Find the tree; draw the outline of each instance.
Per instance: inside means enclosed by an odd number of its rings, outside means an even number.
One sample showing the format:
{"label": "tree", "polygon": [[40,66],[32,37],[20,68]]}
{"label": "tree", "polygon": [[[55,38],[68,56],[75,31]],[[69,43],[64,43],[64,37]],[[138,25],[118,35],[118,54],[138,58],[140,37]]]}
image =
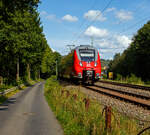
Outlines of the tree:
{"label": "tree", "polygon": [[135,49],[136,57],[135,63],[136,61],[137,70],[136,72],[138,76],[142,77],[143,80],[150,80],[150,69],[149,71],[150,67],[150,21],[148,21],[147,24],[146,24],[140,29],[139,29],[137,33],[133,39],[132,45]]}
{"label": "tree", "polygon": [[145,81],[150,80],[150,43],[150,21],[148,21],[142,28],[138,30],[137,34],[133,37],[132,42],[130,45],[121,55],[117,54],[115,56],[113,60],[113,61],[110,62],[109,66],[109,70],[113,71],[116,74],[120,74],[125,77],[128,76],[132,75],[130,74],[134,74],[138,77],[140,77]]}
{"label": "tree", "polygon": [[[48,46],[45,36],[43,33],[43,29],[41,25],[41,20],[40,22],[39,14],[37,11],[39,0],[12,0],[14,1],[6,0],[1,0],[0,3],[0,40],[0,76],[2,76],[5,78],[5,82],[10,83],[16,82],[15,81],[17,76],[17,80],[18,82],[19,78],[26,80],[25,79],[29,80],[31,76],[33,79],[38,77],[41,70],[42,58],[43,60],[44,53]],[[52,53],[51,58],[55,60]]]}

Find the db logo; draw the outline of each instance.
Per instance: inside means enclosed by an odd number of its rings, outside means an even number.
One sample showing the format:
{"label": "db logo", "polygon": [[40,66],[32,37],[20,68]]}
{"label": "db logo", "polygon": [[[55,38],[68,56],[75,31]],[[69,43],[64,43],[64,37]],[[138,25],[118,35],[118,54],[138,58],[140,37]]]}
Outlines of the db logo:
{"label": "db logo", "polygon": [[91,66],[92,65],[88,63],[87,66]]}

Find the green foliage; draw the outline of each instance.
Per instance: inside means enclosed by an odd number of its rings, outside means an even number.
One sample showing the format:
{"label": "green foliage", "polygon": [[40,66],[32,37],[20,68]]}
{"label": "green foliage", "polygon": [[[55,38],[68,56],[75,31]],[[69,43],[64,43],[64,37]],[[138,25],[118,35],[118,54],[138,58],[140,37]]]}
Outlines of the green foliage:
{"label": "green foliage", "polygon": [[122,81],[122,76],[119,74],[117,74],[116,80],[118,81]]}
{"label": "green foliage", "polygon": [[110,62],[109,67],[109,71],[113,71],[116,74],[120,74],[124,77],[131,76],[131,74],[135,74],[138,77],[142,78],[143,81],[147,81],[150,80],[150,59],[150,21],[142,27],[142,28],[138,30],[137,34],[133,37],[131,45],[121,54],[116,54],[113,60],[113,61]]}
{"label": "green foliage", "polygon": [[1,104],[8,99],[6,98],[8,97],[3,96],[0,95],[0,104]]}
{"label": "green foliage", "polygon": [[137,77],[133,74],[130,75],[132,76],[123,77],[122,75],[118,74],[117,75],[117,76],[115,80],[121,82],[125,83],[134,84],[144,85],[145,84],[141,79],[140,77]]}
{"label": "green foliage", "polygon": [[107,74],[102,74],[102,78],[105,79],[107,79]]}
{"label": "green foliage", "polygon": [[70,53],[62,58],[60,62],[59,66],[58,70],[59,68],[59,74],[61,75],[65,74],[69,74],[73,64],[73,52]]}
{"label": "green foliage", "polygon": [[[64,130],[64,134],[67,135],[119,135],[137,135],[137,133],[143,129],[138,126],[138,121],[134,120],[123,115],[122,115],[113,109],[112,122],[112,128],[110,134],[109,132],[107,133],[105,129],[105,116],[102,115],[103,108],[97,101],[90,99],[90,105],[87,112],[85,105],[84,99],[88,97],[82,93],[77,89],[72,88],[69,90],[67,90],[59,85],[58,81],[57,81],[55,76],[53,76],[46,81],[45,88],[45,95],[49,105],[50,105],[57,118],[61,124]],[[148,131],[143,134],[144,135],[148,135],[150,132]],[[67,91],[69,91],[69,96],[67,96]],[[75,100],[74,95],[78,96]]]}
{"label": "green foliage", "polygon": [[107,67],[109,64],[110,60],[101,59],[101,66],[103,67]]}
{"label": "green foliage", "polygon": [[7,89],[11,88],[13,86],[8,85],[10,86],[6,85],[0,85],[0,92],[2,92]]}
{"label": "green foliage", "polygon": [[[0,74],[4,79],[4,83],[7,84],[13,84],[13,85],[17,84],[19,80],[16,81],[17,68],[17,63],[19,63],[20,71],[19,75],[21,79],[21,80],[26,81],[30,79],[30,76],[35,79],[37,79],[42,73],[41,71],[43,67],[42,66],[43,59],[46,57],[44,53],[47,48],[49,49],[47,53],[50,53],[49,57],[50,61],[46,60],[49,64],[51,60],[52,62],[55,58],[51,52],[51,50],[48,45],[45,37],[43,33],[43,27],[41,26],[41,22],[39,17],[39,13],[37,11],[39,0],[24,0],[26,1],[19,0],[15,1],[5,0],[1,0],[0,3],[0,41]],[[46,73],[50,74],[55,71],[51,65],[50,69],[47,69]],[[49,68],[49,65],[46,66]]]}
{"label": "green foliage", "polygon": [[50,75],[55,74],[56,64],[56,60],[58,64],[59,62],[60,64],[61,56],[58,52],[52,52],[52,51],[48,46],[45,50],[43,57],[41,66],[42,72],[43,73],[44,73],[46,77],[50,77]]}
{"label": "green foliage", "polygon": [[140,79],[142,78],[137,77],[133,74],[130,75],[132,76],[126,77],[126,79],[127,83],[140,84],[144,84],[144,82]]}

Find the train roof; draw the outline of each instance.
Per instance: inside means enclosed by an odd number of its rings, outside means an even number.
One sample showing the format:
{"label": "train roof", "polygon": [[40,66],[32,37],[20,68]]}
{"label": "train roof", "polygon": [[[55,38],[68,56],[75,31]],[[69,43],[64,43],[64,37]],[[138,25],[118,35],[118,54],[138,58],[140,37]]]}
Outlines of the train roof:
{"label": "train roof", "polygon": [[81,46],[77,46],[75,49],[75,50],[80,49],[96,49],[96,48],[90,45],[79,45]]}

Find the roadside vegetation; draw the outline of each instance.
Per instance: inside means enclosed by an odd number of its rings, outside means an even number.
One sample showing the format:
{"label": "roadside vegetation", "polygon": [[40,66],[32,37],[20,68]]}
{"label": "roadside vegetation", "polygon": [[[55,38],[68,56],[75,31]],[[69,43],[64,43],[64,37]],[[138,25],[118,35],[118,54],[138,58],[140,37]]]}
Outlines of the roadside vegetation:
{"label": "roadside vegetation", "polygon": [[[42,81],[43,80],[39,80],[33,81],[35,80],[31,80],[23,84],[19,85],[20,86],[16,89],[15,89],[12,91],[6,94],[2,94],[0,93],[0,104],[4,103],[7,99],[14,95],[22,90],[23,90],[29,86],[30,86],[38,82],[38,81]],[[3,92],[5,92],[5,90],[13,88],[16,88],[14,86],[10,86],[2,85],[4,86],[0,87],[0,92],[5,93]]]}
{"label": "roadside vegetation", "polygon": [[[75,89],[71,88],[70,90],[66,90],[64,87],[60,86],[59,82],[57,81],[55,76],[53,76],[46,81],[45,88],[45,96],[48,103],[52,109],[55,114],[57,119],[58,119],[62,126],[64,130],[65,135],[137,135],[142,129],[139,125],[139,121],[133,119],[125,116],[119,113],[114,109],[113,110],[112,120],[111,125],[112,123],[111,131],[107,132],[105,129],[105,113],[102,114],[104,106],[100,105],[97,101],[93,100],[90,99],[84,94],[82,93],[77,89]],[[90,107],[85,107],[85,99],[89,99],[89,106]],[[142,133],[142,135],[149,135],[150,133],[149,131]]]}

